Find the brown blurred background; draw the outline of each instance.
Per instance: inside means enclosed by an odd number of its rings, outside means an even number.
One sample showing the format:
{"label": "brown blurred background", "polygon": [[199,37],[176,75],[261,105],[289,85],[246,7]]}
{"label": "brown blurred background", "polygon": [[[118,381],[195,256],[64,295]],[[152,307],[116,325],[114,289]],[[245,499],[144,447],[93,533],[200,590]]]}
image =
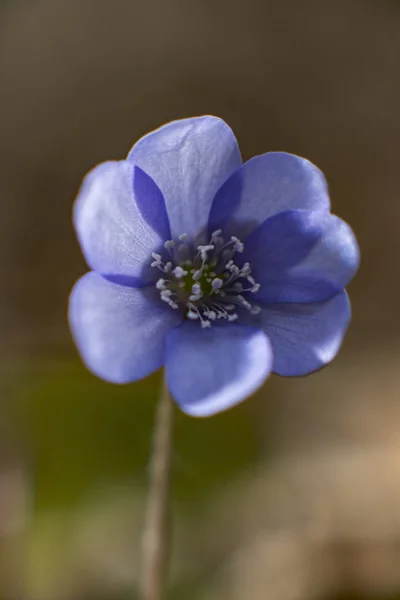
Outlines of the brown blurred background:
{"label": "brown blurred background", "polygon": [[98,161],[123,157],[137,138],[168,120],[208,113],[223,117],[236,132],[244,158],[270,150],[283,150],[304,156],[322,168],[328,178],[334,211],[352,224],[362,249],[362,267],[350,290],[355,316],[340,355],[330,367],[308,378],[290,381],[273,377],[254,398],[214,420],[198,421],[177,415],[175,463],[175,530],[170,599],[289,600],[400,599],[400,355],[399,274],[400,2],[396,0],[163,0],[0,0],[0,600],[129,600],[135,593],[147,457],[159,374],[137,385],[117,388],[95,380],[79,363],[66,323],[66,302],[72,283],[86,269],[71,226],[71,206],[83,175]]}

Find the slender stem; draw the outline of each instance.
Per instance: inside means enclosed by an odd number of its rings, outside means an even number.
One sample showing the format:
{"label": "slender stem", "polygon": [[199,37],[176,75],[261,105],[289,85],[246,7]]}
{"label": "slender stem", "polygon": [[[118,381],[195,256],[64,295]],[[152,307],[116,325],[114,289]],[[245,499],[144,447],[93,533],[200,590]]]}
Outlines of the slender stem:
{"label": "slender stem", "polygon": [[150,465],[150,474],[149,489],[142,545],[141,600],[165,600],[165,586],[167,577],[169,534],[169,497],[171,462],[172,446],[172,439],[173,407],[164,378],[158,405],[154,430],[153,448]]}

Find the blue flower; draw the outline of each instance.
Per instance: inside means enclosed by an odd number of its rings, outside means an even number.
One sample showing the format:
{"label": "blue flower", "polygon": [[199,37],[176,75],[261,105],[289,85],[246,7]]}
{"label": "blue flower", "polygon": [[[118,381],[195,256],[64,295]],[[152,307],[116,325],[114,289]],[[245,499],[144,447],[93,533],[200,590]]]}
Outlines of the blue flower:
{"label": "blue flower", "polygon": [[348,224],[331,214],[326,181],[321,171],[304,158],[282,152],[271,152],[242,163],[236,139],[227,124],[217,117],[207,116],[174,121],[146,135],[134,145],[126,160],[105,162],[92,170],[85,178],[75,204],[74,223],[83,252],[91,271],[78,280],[70,296],[69,319],[73,336],[86,366],[99,377],[114,383],[135,382],[165,365],[169,390],[184,413],[205,417],[229,408],[256,390],[272,371],[283,376],[299,376],[315,371],[332,360],[338,351],[351,316],[349,300],[344,289],[357,270],[360,256],[355,238]]}

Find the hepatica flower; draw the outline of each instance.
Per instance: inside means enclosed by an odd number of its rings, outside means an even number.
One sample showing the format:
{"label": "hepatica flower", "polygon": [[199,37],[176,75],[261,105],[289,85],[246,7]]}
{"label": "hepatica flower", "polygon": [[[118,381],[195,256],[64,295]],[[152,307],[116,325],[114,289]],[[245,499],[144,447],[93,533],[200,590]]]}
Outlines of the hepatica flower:
{"label": "hepatica flower", "polygon": [[301,376],[316,370],[331,361],[338,351],[350,319],[350,304],[344,288],[358,268],[359,256],[355,237],[347,224],[331,213],[326,181],[321,171],[307,160],[284,152],[269,152],[242,163],[237,141],[228,125],[218,118],[207,116],[172,122],[146,135],[134,145],[126,160],[105,162],[92,170],[85,178],[74,207],[74,222],[80,244],[91,271],[78,280],[70,296],[69,319],[75,342],[87,367],[101,378],[118,384],[139,380],[165,365],[170,393],[185,413],[205,417],[231,407],[256,390],[272,371],[283,376]]}

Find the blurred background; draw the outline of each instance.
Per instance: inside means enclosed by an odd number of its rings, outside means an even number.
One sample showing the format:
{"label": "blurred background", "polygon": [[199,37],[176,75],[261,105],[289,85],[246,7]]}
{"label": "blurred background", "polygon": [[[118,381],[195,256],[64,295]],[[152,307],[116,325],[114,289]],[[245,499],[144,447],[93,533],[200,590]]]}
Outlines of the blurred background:
{"label": "blurred background", "polygon": [[74,281],[86,270],[71,225],[71,206],[83,175],[97,162],[124,157],[135,139],[168,120],[209,113],[225,118],[238,137],[244,159],[269,150],[283,150],[304,156],[322,168],[330,185],[333,210],[353,226],[362,250],[362,268],[349,290],[355,315],[341,352],[331,366],[305,379],[271,378],[253,398],[229,412],[209,420],[194,420],[177,413],[174,459],[174,524],[170,600],[392,600],[400,598],[400,351],[399,274],[400,4],[399,0],[146,0],[0,0],[0,600],[131,600],[135,595],[151,427],[161,374],[134,385],[117,388],[97,380],[82,367],[69,335],[66,319],[67,298]]}

